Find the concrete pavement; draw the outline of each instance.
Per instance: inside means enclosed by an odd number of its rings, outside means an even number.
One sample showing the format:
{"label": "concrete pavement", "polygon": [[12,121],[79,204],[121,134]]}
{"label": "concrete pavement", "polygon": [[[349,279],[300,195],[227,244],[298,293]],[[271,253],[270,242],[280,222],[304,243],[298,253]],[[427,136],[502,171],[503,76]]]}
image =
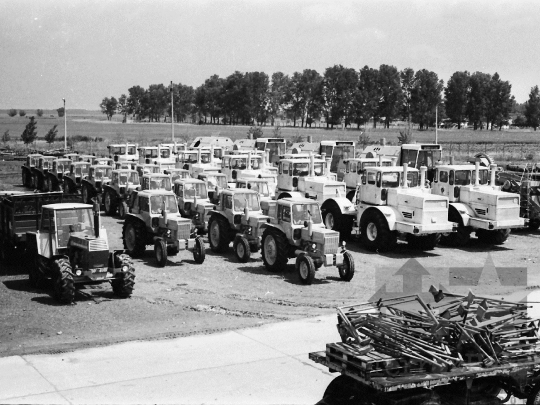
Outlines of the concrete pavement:
{"label": "concrete pavement", "polygon": [[335,325],[336,315],[273,324],[218,334],[193,336],[162,341],[134,342],[51,355],[34,355],[0,358],[0,404],[82,404],[123,403],[226,404],[314,404],[319,401],[328,384],[336,376],[308,359],[308,352],[324,350],[326,343],[340,341]]}

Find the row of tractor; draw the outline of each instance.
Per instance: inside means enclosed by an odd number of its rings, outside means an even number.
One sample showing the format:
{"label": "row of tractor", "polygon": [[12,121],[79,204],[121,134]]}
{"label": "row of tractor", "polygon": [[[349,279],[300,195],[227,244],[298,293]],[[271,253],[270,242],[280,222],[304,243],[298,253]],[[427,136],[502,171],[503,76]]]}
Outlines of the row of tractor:
{"label": "row of tractor", "polygon": [[[123,259],[142,256],[149,245],[153,247],[157,265],[164,266],[169,258],[183,250],[191,250],[195,263],[203,263],[205,256],[204,234],[213,252],[225,252],[231,244],[239,262],[247,262],[253,253],[260,251],[264,265],[272,272],[281,271],[290,258],[295,258],[297,271],[303,283],[312,284],[317,269],[323,266],[337,266],[341,279],[351,281],[355,269],[351,254],[346,251],[344,240],[352,235],[359,236],[364,248],[380,252],[392,250],[399,237],[415,249],[430,250],[440,242],[454,246],[465,246],[473,233],[486,244],[502,244],[512,228],[524,227],[523,208],[519,194],[507,192],[507,185],[497,186],[503,174],[479,156],[473,165],[442,164],[440,144],[414,144],[397,147],[372,146],[357,154],[354,143],[339,141],[295,146],[286,152],[283,139],[245,140],[232,146],[222,145],[210,138],[197,138],[195,145],[163,144],[156,147],[123,144],[109,146],[110,157],[70,154],[60,157],[29,155],[22,169],[23,184],[36,190],[29,196],[5,196],[0,205],[7,207],[16,199],[35,198],[37,204],[18,236],[12,235],[18,220],[13,212],[0,217],[3,254],[20,241],[39,259],[33,261],[31,280],[37,286],[44,276],[54,274],[57,296],[65,301],[74,296],[72,286],[76,282],[93,282],[107,270],[104,280],[112,279],[113,288],[119,295],[128,296],[126,284],[133,286],[134,273],[129,263],[129,275],[123,274]],[[105,268],[106,232],[96,227],[71,226],[77,215],[68,216],[67,222],[54,212],[64,210],[63,204],[44,202],[52,197],[82,200],[82,206],[68,204],[65,209],[104,211],[108,215],[118,215],[124,220],[122,234],[125,251],[108,255]],[[59,276],[69,263],[72,275],[70,283]],[[89,252],[100,252],[100,260],[90,258]]]}

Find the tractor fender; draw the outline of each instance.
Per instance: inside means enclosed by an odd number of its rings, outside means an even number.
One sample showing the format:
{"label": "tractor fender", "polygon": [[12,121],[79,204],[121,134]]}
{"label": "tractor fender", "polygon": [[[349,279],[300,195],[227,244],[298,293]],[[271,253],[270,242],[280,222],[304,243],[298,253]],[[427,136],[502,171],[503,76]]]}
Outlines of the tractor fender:
{"label": "tractor fender", "polygon": [[360,217],[359,224],[361,223],[363,217],[367,215],[373,215],[375,211],[378,211],[384,215],[388,224],[390,231],[394,231],[396,227],[396,221],[397,219],[395,210],[391,207],[387,206],[372,206],[363,211]]}
{"label": "tractor fender", "polygon": [[472,208],[469,206],[465,204],[461,203],[450,203],[449,206],[449,215],[451,211],[455,214],[459,215],[461,219],[461,224],[459,225],[468,226],[469,224],[470,218],[476,216]]}
{"label": "tractor fender", "polygon": [[276,199],[289,198],[297,199],[298,198],[305,198],[304,194],[300,193],[301,192],[287,191],[280,191]]}
{"label": "tractor fender", "polygon": [[226,216],[223,212],[216,210],[210,210],[209,212],[210,216],[215,215],[213,214],[218,215],[219,215],[226,219],[227,219],[227,223],[228,221],[227,217]]}
{"label": "tractor fender", "polygon": [[109,185],[103,185],[102,188],[103,195],[106,191],[112,192],[113,195],[118,198],[120,197],[117,192],[117,190]]}
{"label": "tractor fender", "polygon": [[324,201],[321,207],[323,211],[327,209],[327,207],[333,204],[337,205],[340,209],[342,214],[350,211],[350,209],[354,207],[354,205],[350,200],[345,197],[338,197],[336,198],[331,198]]}
{"label": "tractor fender", "polygon": [[277,230],[282,233],[285,234],[285,233],[282,228],[278,225],[269,223],[263,223],[260,227],[261,230],[264,230],[268,228],[272,228]]}

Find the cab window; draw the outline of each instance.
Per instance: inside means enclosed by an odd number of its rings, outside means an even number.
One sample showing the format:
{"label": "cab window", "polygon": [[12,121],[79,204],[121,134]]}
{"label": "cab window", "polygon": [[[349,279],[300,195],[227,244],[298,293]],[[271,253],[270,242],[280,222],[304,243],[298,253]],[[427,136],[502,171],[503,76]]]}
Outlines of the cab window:
{"label": "cab window", "polygon": [[145,212],[149,212],[149,199],[146,197],[139,197],[139,207],[141,211]]}
{"label": "cab window", "polygon": [[370,184],[375,185],[376,181],[376,173],[374,172],[368,172],[367,175],[367,183]]}
{"label": "cab window", "polygon": [[290,207],[286,206],[282,206],[279,208],[282,208],[282,213],[281,217],[283,221],[287,222],[291,222],[291,214]]}
{"label": "cab window", "polygon": [[288,176],[289,170],[289,165],[287,163],[283,163],[281,164],[282,166],[282,172],[283,174],[287,174]]}
{"label": "cab window", "polygon": [[232,200],[232,195],[225,195],[223,200],[224,202],[224,208],[227,209],[232,209],[233,199]]}
{"label": "cab window", "polygon": [[447,171],[440,171],[439,177],[439,181],[443,183],[448,183],[449,176]]}

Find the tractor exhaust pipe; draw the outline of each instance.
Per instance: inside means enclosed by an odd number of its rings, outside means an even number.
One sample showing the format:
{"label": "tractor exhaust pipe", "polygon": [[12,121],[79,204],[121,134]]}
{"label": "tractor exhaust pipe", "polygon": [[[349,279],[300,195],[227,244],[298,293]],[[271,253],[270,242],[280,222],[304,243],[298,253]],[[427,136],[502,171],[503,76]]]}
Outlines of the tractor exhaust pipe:
{"label": "tractor exhaust pipe", "polygon": [[310,164],[309,173],[310,173],[310,177],[314,177],[315,176],[314,171],[314,156],[312,152],[309,153]]}
{"label": "tractor exhaust pipe", "polygon": [[94,199],[93,208],[94,223],[94,227],[95,237],[99,239],[100,233],[100,225],[99,204],[96,199]]}
{"label": "tractor exhaust pipe", "polygon": [[476,158],[475,163],[475,186],[479,186],[479,173],[480,159],[478,158]]}
{"label": "tractor exhaust pipe", "polygon": [[395,167],[396,165],[397,167],[397,162],[398,158],[394,156],[394,157],[391,158],[391,166]]}
{"label": "tractor exhaust pipe", "polygon": [[427,168],[426,166],[421,166],[420,169],[420,187],[423,188],[425,187],[426,180],[426,176]]}
{"label": "tractor exhaust pipe", "polygon": [[378,166],[381,167],[383,166],[383,157],[384,156],[380,155],[379,156]]}
{"label": "tractor exhaust pipe", "polygon": [[210,147],[210,164],[212,164],[213,166],[214,160],[214,146],[213,143]]}
{"label": "tractor exhaust pipe", "polygon": [[248,157],[246,167],[247,170],[251,170],[251,165],[252,153],[250,150],[248,153]]}
{"label": "tractor exhaust pipe", "polygon": [[495,164],[491,164],[490,167],[491,172],[490,173],[490,184],[493,188],[495,186],[496,182],[496,171],[497,165]]}
{"label": "tractor exhaust pipe", "polygon": [[403,163],[403,177],[402,188],[408,188],[407,178],[408,176],[408,165],[407,163]]}
{"label": "tractor exhaust pipe", "polygon": [[197,150],[197,163],[200,164],[201,162],[202,151],[202,147],[200,145]]}

